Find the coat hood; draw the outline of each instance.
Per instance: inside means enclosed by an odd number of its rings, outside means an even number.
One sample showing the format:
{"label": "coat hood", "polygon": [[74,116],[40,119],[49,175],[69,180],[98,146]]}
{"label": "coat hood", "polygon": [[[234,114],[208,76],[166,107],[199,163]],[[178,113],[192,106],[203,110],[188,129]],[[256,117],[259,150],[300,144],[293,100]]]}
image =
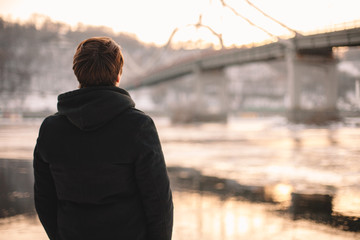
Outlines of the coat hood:
{"label": "coat hood", "polygon": [[94,130],[100,127],[128,109],[135,107],[135,105],[128,92],[123,89],[113,86],[105,86],[101,87],[92,87],[82,88],[62,94],[58,96],[58,102],[57,106],[58,110],[58,114],[66,116],[71,123],[82,130]]}

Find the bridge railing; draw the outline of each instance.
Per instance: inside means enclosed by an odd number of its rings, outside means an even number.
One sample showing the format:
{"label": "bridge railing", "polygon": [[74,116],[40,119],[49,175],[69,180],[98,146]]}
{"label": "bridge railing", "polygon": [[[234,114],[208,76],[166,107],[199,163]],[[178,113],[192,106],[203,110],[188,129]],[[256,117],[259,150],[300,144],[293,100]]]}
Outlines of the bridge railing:
{"label": "bridge railing", "polygon": [[[305,36],[308,35],[312,35],[331,32],[344,30],[356,28],[360,28],[360,19],[357,19],[352,21],[339,23],[326,26],[312,30],[304,31],[298,31],[300,34]],[[253,42],[240,45],[235,45],[232,47],[237,48],[247,48],[258,47],[264,45],[266,45],[273,42],[276,42],[276,39],[269,39],[271,38],[261,41],[257,42]],[[277,36],[278,38],[283,39],[288,39],[294,37],[291,33]]]}
{"label": "bridge railing", "polygon": [[338,31],[343,30],[351,29],[356,28],[360,28],[360,19],[357,19],[352,21],[339,23],[334,24],[312,30],[302,32],[303,35],[311,35],[323,33]]}

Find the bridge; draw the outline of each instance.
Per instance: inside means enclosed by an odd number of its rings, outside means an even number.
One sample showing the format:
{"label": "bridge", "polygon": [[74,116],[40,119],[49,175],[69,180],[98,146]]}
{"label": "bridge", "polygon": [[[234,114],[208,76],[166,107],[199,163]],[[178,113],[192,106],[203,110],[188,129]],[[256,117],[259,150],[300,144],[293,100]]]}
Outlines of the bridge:
{"label": "bridge", "polygon": [[[314,117],[315,112],[317,117],[326,120],[337,120],[339,117],[336,105],[337,97],[337,86],[336,65],[337,61],[333,54],[333,48],[337,47],[352,46],[360,46],[360,27],[308,35],[302,35],[296,34],[295,37],[287,39],[280,39],[276,42],[249,48],[235,48],[215,51],[210,53],[200,55],[196,58],[184,60],[156,70],[147,74],[124,87],[130,90],[153,85],[176,79],[176,78],[190,74],[194,74],[197,76],[194,84],[194,88],[197,93],[197,103],[201,102],[202,94],[203,96],[202,84],[209,79],[218,83],[220,91],[218,96],[222,104],[223,113],[218,113],[219,116],[227,116],[226,87],[226,78],[223,72],[224,68],[234,65],[240,65],[255,62],[265,62],[273,60],[283,60],[286,66],[287,72],[287,115],[290,121],[306,121]],[[310,70],[315,68],[323,72],[322,77],[326,79],[325,90],[326,104],[319,109],[315,109],[309,111],[303,110],[300,103],[301,87],[301,79],[305,76],[315,78],[309,75]],[[193,110],[192,115],[204,115],[201,105],[197,109]]]}

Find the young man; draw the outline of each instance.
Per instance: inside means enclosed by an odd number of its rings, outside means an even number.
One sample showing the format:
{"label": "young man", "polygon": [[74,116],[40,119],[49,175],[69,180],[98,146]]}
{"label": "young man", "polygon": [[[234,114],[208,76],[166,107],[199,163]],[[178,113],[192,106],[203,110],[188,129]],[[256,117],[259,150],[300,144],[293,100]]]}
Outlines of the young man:
{"label": "young man", "polygon": [[151,118],[135,108],[134,102],[126,91],[118,87],[122,71],[123,57],[119,47],[112,39],[104,37],[89,38],[79,44],[73,59],[73,70],[80,84],[79,89],[59,95],[58,100],[58,112],[46,118],[42,123],[34,152],[35,206],[41,222],[51,240],[117,240],[170,240],[172,235],[173,213],[172,195],[163,155],[156,128]]}

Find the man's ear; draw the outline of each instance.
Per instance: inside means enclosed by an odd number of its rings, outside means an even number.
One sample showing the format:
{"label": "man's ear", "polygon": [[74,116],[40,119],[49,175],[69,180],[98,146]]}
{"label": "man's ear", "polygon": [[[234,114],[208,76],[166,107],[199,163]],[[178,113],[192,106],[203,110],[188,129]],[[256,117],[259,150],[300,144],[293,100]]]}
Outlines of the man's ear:
{"label": "man's ear", "polygon": [[117,77],[116,84],[116,86],[119,86],[120,82],[121,74],[120,72]]}

